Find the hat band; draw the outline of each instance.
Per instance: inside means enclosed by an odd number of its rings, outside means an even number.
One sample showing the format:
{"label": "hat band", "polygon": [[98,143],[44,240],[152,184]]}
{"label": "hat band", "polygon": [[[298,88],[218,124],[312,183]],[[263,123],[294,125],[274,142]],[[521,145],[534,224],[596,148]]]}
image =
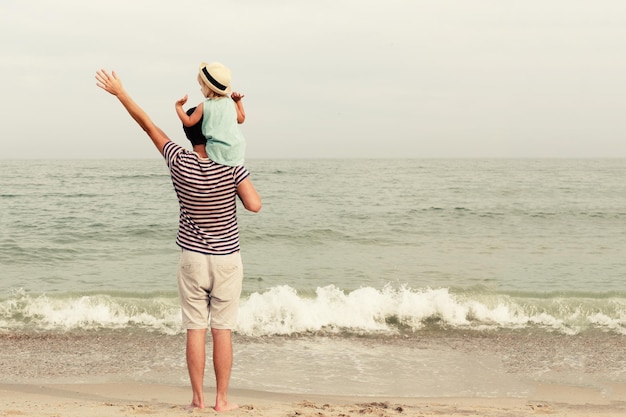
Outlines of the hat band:
{"label": "hat band", "polygon": [[219,89],[225,91],[228,87],[220,83],[212,77],[206,68],[207,67],[203,67],[202,70],[203,74],[205,75],[209,82]]}

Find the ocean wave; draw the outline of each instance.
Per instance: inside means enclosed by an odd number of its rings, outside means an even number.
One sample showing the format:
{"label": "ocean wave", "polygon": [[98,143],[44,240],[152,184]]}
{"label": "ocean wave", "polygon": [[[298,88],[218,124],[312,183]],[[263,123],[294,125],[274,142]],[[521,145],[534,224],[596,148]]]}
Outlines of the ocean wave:
{"label": "ocean wave", "polygon": [[[416,289],[387,286],[381,289],[366,287],[347,292],[333,285],[317,288],[314,293],[300,293],[287,285],[245,295],[241,300],[237,333],[254,337],[279,335],[322,334],[381,337],[396,335],[407,337],[418,337],[422,332],[431,330],[456,331],[540,330],[572,335],[591,330],[597,330],[626,335],[626,297],[622,294],[608,294],[604,297],[554,294],[550,297],[528,296],[482,292],[454,292],[446,288],[430,289]],[[15,331],[54,331],[120,329],[140,329],[167,334],[176,334],[182,331],[178,300],[175,294],[112,294],[36,296],[32,297],[24,291],[14,291],[10,297],[0,302],[0,329]]]}
{"label": "ocean wave", "polygon": [[448,288],[415,290],[407,287],[394,288],[388,286],[380,290],[369,287],[347,293],[334,286],[318,288],[314,297],[303,297],[289,286],[278,286],[270,289],[263,293],[253,293],[242,303],[238,330],[247,335],[310,333],[318,332],[367,334],[372,333],[417,334],[423,330],[435,328],[445,330],[465,329],[482,331],[487,330],[536,328],[568,334],[575,334],[592,328],[626,334],[626,298],[593,298],[557,296],[553,298],[517,298],[503,294],[454,294]]}
{"label": "ocean wave", "polygon": [[77,295],[53,296],[41,295],[33,298],[22,290],[18,290],[8,299],[0,302],[0,328],[13,331],[67,331],[80,329],[85,330],[126,329],[138,328],[168,334],[180,333],[180,311],[177,298],[160,296],[146,297],[102,294],[75,296]]}

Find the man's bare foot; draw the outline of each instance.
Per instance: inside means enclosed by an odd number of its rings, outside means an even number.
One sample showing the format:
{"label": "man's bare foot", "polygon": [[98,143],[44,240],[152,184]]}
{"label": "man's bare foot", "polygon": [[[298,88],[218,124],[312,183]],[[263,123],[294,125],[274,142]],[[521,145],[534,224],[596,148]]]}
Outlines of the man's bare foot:
{"label": "man's bare foot", "polygon": [[222,412],[231,411],[239,408],[239,405],[233,403],[227,402],[226,402],[222,404],[216,404],[214,408],[217,412]]}
{"label": "man's bare foot", "polygon": [[187,406],[186,409],[186,410],[191,411],[197,408],[200,409],[205,409],[204,404],[198,405],[193,402]]}

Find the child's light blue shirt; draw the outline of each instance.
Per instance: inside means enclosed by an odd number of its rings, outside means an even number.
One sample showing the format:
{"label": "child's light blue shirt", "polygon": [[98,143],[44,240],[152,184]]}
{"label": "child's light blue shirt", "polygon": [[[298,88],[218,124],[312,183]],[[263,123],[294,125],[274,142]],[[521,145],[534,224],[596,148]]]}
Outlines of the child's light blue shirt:
{"label": "child's light blue shirt", "polygon": [[203,104],[203,112],[202,131],[207,140],[206,148],[209,158],[215,162],[223,165],[232,166],[243,165],[244,161],[245,147],[245,139],[241,131],[237,122],[237,113],[234,102],[228,97],[214,99],[208,99]]}

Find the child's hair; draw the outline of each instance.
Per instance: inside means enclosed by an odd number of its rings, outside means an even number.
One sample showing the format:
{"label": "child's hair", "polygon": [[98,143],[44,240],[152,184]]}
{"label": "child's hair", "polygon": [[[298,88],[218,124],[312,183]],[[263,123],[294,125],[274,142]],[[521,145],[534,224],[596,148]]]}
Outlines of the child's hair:
{"label": "child's hair", "polygon": [[211,89],[207,86],[200,75],[199,74],[197,78],[201,87],[201,91],[204,97],[208,98],[218,96],[222,96]]}

